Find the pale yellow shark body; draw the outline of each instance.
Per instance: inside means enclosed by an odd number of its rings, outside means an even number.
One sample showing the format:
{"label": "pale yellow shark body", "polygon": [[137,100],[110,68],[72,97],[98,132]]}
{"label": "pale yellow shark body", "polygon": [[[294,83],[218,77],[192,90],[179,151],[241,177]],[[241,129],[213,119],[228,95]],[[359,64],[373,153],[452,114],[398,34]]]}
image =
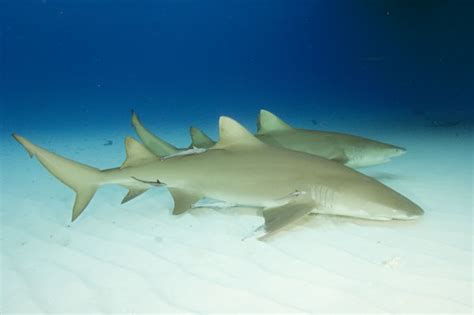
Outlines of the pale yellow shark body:
{"label": "pale yellow shark body", "polygon": [[15,139],[23,145],[31,156],[35,156],[52,174],[76,192],[76,199],[73,209],[72,221],[76,219],[86,207],[98,188],[107,184],[117,184],[125,187],[130,190],[122,202],[129,201],[154,186],[165,185],[170,191],[175,203],[174,213],[178,214],[190,208],[199,200],[205,197],[237,204],[263,208],[265,223],[262,230],[266,235],[279,230],[311,212],[355,217],[375,220],[412,219],[423,214],[423,210],[411,201],[379,182],[341,164],[313,155],[267,145],[255,137],[231,118],[221,117],[220,122],[220,141],[206,152],[177,156],[163,160],[144,146],[131,138],[126,139],[127,159],[120,168],[101,170],[61,157],[33,144],[21,136],[14,135]]}

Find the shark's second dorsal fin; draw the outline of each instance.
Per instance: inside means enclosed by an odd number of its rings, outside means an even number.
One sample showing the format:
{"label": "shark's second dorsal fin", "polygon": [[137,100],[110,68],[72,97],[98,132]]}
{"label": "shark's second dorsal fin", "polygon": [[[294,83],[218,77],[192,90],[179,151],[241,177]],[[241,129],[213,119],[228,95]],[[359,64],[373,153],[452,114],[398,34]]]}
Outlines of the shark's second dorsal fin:
{"label": "shark's second dorsal fin", "polygon": [[220,138],[216,145],[213,148],[219,149],[228,147],[234,145],[255,145],[259,146],[264,144],[247,130],[246,128],[241,125],[236,121],[228,117],[221,116],[219,122],[219,136]]}
{"label": "shark's second dorsal fin", "polygon": [[138,165],[150,162],[159,160],[160,158],[147,149],[144,145],[140,143],[131,137],[127,137],[125,140],[125,145],[127,158],[120,168],[124,168]]}
{"label": "shark's second dorsal fin", "polygon": [[201,130],[197,128],[193,127],[190,128],[190,133],[192,140],[192,145],[193,147],[202,148],[209,148],[216,144],[215,143],[215,142]]}
{"label": "shark's second dorsal fin", "polygon": [[275,131],[288,130],[293,128],[278,117],[272,113],[266,110],[261,109],[258,119],[257,125],[258,131],[257,129],[257,134],[263,134],[268,132]]}

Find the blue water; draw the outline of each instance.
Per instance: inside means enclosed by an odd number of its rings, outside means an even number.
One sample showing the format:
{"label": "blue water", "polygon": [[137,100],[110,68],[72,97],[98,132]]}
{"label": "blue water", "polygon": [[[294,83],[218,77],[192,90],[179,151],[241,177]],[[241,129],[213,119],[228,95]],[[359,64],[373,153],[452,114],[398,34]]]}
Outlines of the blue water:
{"label": "blue water", "polygon": [[259,108],[267,108],[288,119],[305,118],[309,123],[328,113],[348,118],[361,112],[384,117],[396,116],[403,120],[419,119],[421,124],[431,120],[457,121],[472,116],[474,55],[473,28],[474,3],[470,1],[229,1],[102,1],[2,0],[0,4],[1,48],[1,122],[4,135],[13,131],[25,134],[66,132],[76,134],[87,130],[116,128],[129,125],[130,109],[134,109],[150,123],[167,130],[182,128],[191,124],[215,125],[219,115],[230,115],[252,129]]}
{"label": "blue water", "polygon": [[[474,1],[283,0],[0,0],[0,313],[202,313],[428,313],[472,313],[472,297],[474,69]],[[116,167],[125,161],[124,137],[136,136],[129,120],[132,108],[154,133],[182,148],[189,145],[188,127],[194,125],[217,139],[217,117],[228,114],[253,131],[260,108],[270,110],[295,127],[346,132],[405,147],[409,152],[384,164],[362,170],[420,205],[426,214],[417,220],[402,222],[360,222],[347,218],[308,216],[273,241],[241,240],[264,223],[256,208],[193,209],[180,216],[171,216],[172,198],[166,189],[151,189],[131,202],[120,204],[127,191],[118,185],[103,186],[77,221],[70,223],[74,193],[50,174],[10,136],[13,131],[56,153],[101,169]]]}

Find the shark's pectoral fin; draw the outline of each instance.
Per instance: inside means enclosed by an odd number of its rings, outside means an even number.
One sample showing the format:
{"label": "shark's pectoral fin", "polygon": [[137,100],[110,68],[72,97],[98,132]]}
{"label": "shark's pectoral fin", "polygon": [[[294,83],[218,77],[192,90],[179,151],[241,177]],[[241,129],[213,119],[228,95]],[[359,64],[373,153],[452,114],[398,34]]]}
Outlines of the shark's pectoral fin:
{"label": "shark's pectoral fin", "polygon": [[174,215],[178,215],[183,213],[187,210],[193,207],[196,202],[203,198],[202,195],[195,192],[185,190],[178,188],[168,188],[173,198],[174,202],[174,207],[172,213]]}
{"label": "shark's pectoral fin", "polygon": [[148,190],[148,188],[130,188],[127,194],[123,199],[121,203],[123,204],[139,196]]}
{"label": "shark's pectoral fin", "polygon": [[262,239],[272,234],[297,221],[303,217],[311,212],[315,207],[314,201],[310,200],[302,200],[304,201],[293,200],[284,205],[276,207],[264,209],[263,214],[265,221],[264,225],[257,229],[259,231],[263,231],[263,235],[259,235],[259,239]]}

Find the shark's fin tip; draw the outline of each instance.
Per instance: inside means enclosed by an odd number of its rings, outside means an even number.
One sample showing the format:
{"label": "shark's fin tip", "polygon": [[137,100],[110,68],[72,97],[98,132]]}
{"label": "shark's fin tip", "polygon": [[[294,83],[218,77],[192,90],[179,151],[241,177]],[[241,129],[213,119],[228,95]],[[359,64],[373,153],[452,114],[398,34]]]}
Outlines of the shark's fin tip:
{"label": "shark's fin tip", "polygon": [[35,154],[35,150],[36,146],[30,142],[25,138],[15,133],[12,133],[13,138],[23,146],[27,152],[31,159],[32,158],[33,158]]}
{"label": "shark's fin tip", "polygon": [[135,127],[140,124],[140,122],[138,116],[134,110],[132,108],[131,114],[131,118],[132,126],[136,126]]}

